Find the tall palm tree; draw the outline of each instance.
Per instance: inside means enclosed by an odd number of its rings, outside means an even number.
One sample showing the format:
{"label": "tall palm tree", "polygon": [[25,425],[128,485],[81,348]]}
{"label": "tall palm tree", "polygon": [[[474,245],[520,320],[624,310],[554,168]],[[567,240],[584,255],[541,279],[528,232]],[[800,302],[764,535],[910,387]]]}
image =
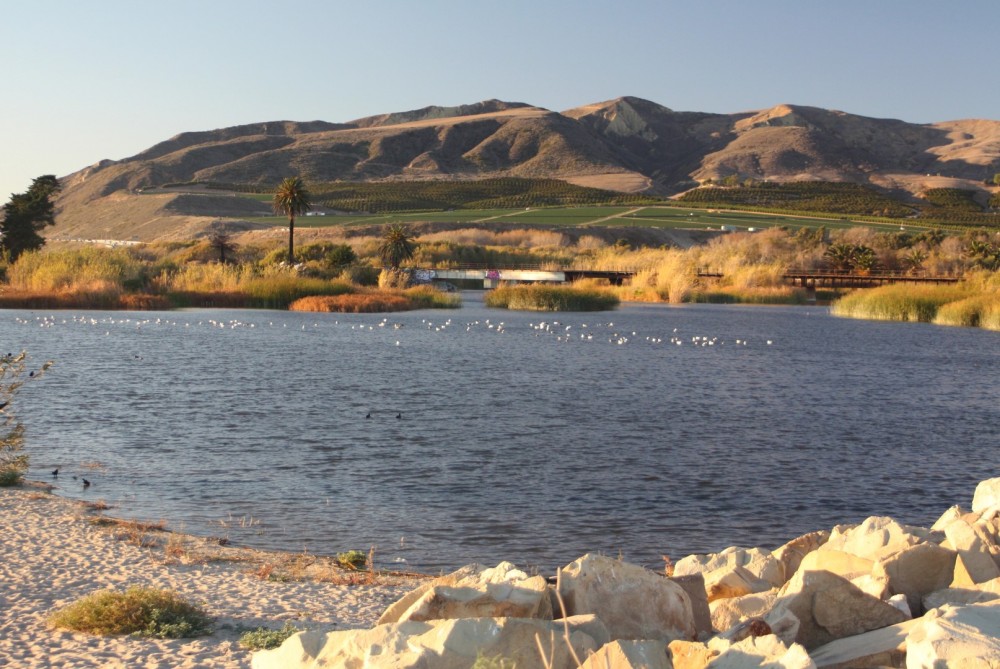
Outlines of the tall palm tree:
{"label": "tall palm tree", "polygon": [[294,264],[294,225],[295,217],[304,213],[311,209],[310,194],[301,178],[297,177],[287,177],[279,185],[274,194],[272,206],[275,213],[288,216],[289,222],[289,235],[288,258],[289,264]]}
{"label": "tall palm tree", "polygon": [[383,234],[382,241],[377,250],[378,254],[384,265],[395,271],[399,269],[400,264],[414,255],[416,245],[402,224],[397,223],[388,226]]}

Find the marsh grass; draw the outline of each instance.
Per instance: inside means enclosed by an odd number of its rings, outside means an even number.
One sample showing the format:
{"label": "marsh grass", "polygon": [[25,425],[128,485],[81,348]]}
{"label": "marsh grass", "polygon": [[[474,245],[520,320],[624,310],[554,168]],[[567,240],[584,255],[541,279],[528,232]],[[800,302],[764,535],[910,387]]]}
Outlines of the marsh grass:
{"label": "marsh grass", "polygon": [[837,316],[866,319],[923,322],[933,322],[939,310],[943,305],[961,300],[969,296],[969,289],[962,285],[927,285],[893,284],[870,289],[858,290],[848,294],[831,305],[831,312]]}
{"label": "marsh grass", "polygon": [[953,302],[942,305],[938,310],[933,322],[942,325],[977,327],[993,330],[1000,330],[1000,293],[993,292],[991,293],[981,293]]}
{"label": "marsh grass", "polygon": [[483,301],[488,307],[535,311],[600,311],[614,309],[620,302],[619,297],[608,290],[595,288],[535,284],[527,285],[502,286],[486,294]]}
{"label": "marsh grass", "polygon": [[367,290],[355,293],[330,296],[311,296],[300,298],[289,305],[289,311],[337,313],[379,313],[438,308],[456,308],[460,306],[460,299],[458,295],[445,293],[430,287],[415,287],[404,290]]}
{"label": "marsh grass", "polygon": [[19,309],[81,309],[104,310],[129,310],[133,311],[169,309],[172,305],[169,299],[163,296],[141,293],[123,293],[114,288],[102,291],[71,291],[65,292],[11,291],[0,294],[0,308]]}
{"label": "marsh grass", "polygon": [[772,286],[770,287],[748,288],[708,289],[692,291],[689,296],[689,301],[703,303],[730,304],[758,304],[767,305],[804,304],[808,302],[808,295],[806,291],[788,286]]}
{"label": "marsh grass", "polygon": [[175,592],[150,588],[133,587],[123,592],[105,590],[88,595],[53,614],[49,622],[56,627],[96,635],[132,635],[157,638],[183,638],[211,634],[212,620],[205,611],[198,606],[187,601]]}

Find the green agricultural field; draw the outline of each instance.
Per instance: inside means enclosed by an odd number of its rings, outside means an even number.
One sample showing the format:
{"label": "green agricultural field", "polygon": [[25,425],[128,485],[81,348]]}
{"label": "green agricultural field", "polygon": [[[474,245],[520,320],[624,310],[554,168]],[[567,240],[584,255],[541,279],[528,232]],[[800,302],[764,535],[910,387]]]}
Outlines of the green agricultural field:
{"label": "green agricultural field", "polygon": [[[296,227],[312,228],[421,222],[469,223],[500,222],[528,225],[592,226],[623,227],[629,226],[680,229],[718,230],[724,227],[735,231],[758,230],[772,227],[845,229],[862,226],[885,232],[896,232],[904,228],[911,231],[925,230],[927,226],[912,225],[910,221],[895,223],[877,223],[851,220],[847,218],[824,218],[774,214],[716,211],[709,212],[703,209],[657,205],[653,206],[563,207],[516,209],[458,210],[454,211],[387,214],[328,214],[324,216],[303,216],[296,219]],[[285,227],[288,219],[278,216],[254,218],[253,220]]]}

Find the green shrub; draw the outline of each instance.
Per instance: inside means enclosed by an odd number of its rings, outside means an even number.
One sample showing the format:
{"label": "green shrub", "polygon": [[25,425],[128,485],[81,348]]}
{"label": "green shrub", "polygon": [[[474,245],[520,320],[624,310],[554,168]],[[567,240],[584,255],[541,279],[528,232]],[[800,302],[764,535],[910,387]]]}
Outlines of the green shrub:
{"label": "green shrub", "polygon": [[345,551],[336,555],[337,562],[343,567],[350,569],[359,569],[364,566],[367,560],[367,554],[362,551],[356,550]]}
{"label": "green shrub", "polygon": [[278,630],[261,627],[245,632],[239,639],[240,646],[251,651],[268,650],[279,647],[286,639],[301,631],[289,622],[286,622],[282,628]]}
{"label": "green shrub", "polygon": [[138,636],[160,638],[184,638],[210,634],[212,620],[201,608],[186,601],[172,591],[138,587],[131,587],[123,593],[110,590],[101,591],[88,595],[53,614],[49,621],[56,627],[97,635],[116,635],[129,634]]}

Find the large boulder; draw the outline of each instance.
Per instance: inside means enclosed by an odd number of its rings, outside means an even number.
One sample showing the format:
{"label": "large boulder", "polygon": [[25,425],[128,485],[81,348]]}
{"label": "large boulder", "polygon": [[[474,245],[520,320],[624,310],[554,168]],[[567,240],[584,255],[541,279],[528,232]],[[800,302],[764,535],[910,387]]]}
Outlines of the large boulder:
{"label": "large boulder", "polygon": [[783,576],[781,585],[792,577],[799,568],[801,562],[804,557],[824,545],[829,539],[831,533],[825,530],[812,532],[793,539],[771,553],[779,563]]}
{"label": "large boulder", "polygon": [[984,480],[978,484],[974,493],[972,505],[972,511],[977,514],[983,514],[992,509],[996,509],[1000,508],[1000,477]]}
{"label": "large boulder", "polygon": [[980,584],[974,584],[963,587],[949,587],[931,593],[923,597],[923,605],[926,611],[949,604],[957,606],[1000,600],[1000,577]]}
{"label": "large boulder", "polygon": [[957,607],[947,606],[929,612],[911,629],[906,639],[907,658],[906,663],[907,669],[935,669],[939,667],[948,667],[996,669],[1000,666],[1000,602]]}
{"label": "large boulder", "polygon": [[837,550],[872,561],[906,547],[926,541],[931,532],[926,529],[903,525],[889,517],[872,516],[855,526],[839,526],[834,528],[828,541],[816,551]]}
{"label": "large boulder", "polygon": [[956,571],[954,581],[957,585],[962,585],[964,581],[969,580],[973,583],[980,583],[991,580],[1000,576],[1000,567],[993,555],[991,541],[988,535],[984,536],[975,526],[960,518],[948,523],[943,530],[948,540],[946,545],[954,549],[958,554],[960,562],[956,564]]}
{"label": "large boulder", "polygon": [[654,640],[695,639],[696,631],[690,598],[681,586],[660,575],[640,567],[602,556],[589,554],[564,567],[560,580],[560,595],[566,607],[567,615],[594,614],[605,623],[613,639]]}
{"label": "large boulder", "polygon": [[[731,642],[722,638],[714,638],[705,643],[673,641],[668,646],[673,669],[750,669],[758,667],[772,669],[813,669],[815,665],[804,648],[797,644],[786,645],[774,634],[758,636],[749,636],[737,642]],[[615,669],[617,665],[609,665]]]}
{"label": "large boulder", "polygon": [[562,624],[539,620],[502,618],[465,619],[422,622],[412,621],[375,626],[372,630],[350,630],[327,633],[305,632],[290,637],[277,649],[255,653],[252,659],[252,669],[342,669],[346,667],[363,667],[370,669],[470,669],[479,657],[501,657],[511,661],[520,669],[541,669],[545,666],[536,641],[538,637],[553,669],[577,669],[573,653],[582,659],[598,647],[591,637],[578,630],[571,630],[567,640]]}
{"label": "large boulder", "polygon": [[475,578],[487,570],[487,567],[477,564],[471,564],[462,567],[455,571],[423,584],[406,594],[387,608],[377,622],[378,625],[399,622],[402,615],[408,609],[428,591],[432,588],[439,585],[455,585],[459,582],[471,578]]}
{"label": "large boulder", "polygon": [[703,574],[708,603],[721,599],[728,599],[754,593],[767,591],[777,586],[757,577],[743,566],[727,566]]}
{"label": "large boulder", "polygon": [[919,623],[919,619],[914,619],[869,632],[836,640],[811,651],[810,655],[818,667],[832,667],[858,669],[881,667],[901,667],[905,666],[906,650],[906,637],[910,630]]}
{"label": "large boulder", "polygon": [[825,547],[808,554],[802,560],[797,573],[807,571],[827,571],[847,579],[870,575],[875,561],[847,552]]}
{"label": "large boulder", "polygon": [[553,619],[545,578],[537,576],[514,584],[485,584],[479,587],[441,586],[431,587],[405,611],[399,617],[400,622],[408,620],[422,621],[439,619],[497,617]]}
{"label": "large boulder", "polygon": [[669,579],[678,585],[687,593],[691,603],[697,639],[707,638],[712,635],[713,629],[710,606],[707,597],[704,577],[700,573],[681,576],[673,576]]}
{"label": "large boulder", "polygon": [[909,617],[895,607],[867,594],[844,578],[830,572],[820,571],[804,571],[801,567],[798,573],[779,591],[776,603],[765,619],[769,624],[791,612],[801,623],[794,640],[810,650],[839,638],[856,635],[872,630],[902,622]]}
{"label": "large boulder", "polygon": [[546,580],[541,576],[529,577],[509,563],[504,562],[493,568],[485,569],[472,565],[420,587],[389,607],[380,619],[379,624],[411,620],[422,621],[434,619],[500,617],[553,619]]}
{"label": "large boulder", "polygon": [[580,665],[579,669],[673,669],[667,653],[666,645],[660,641],[615,640],[604,646],[588,658]]}
{"label": "large boulder", "polygon": [[935,591],[949,586],[952,581],[956,556],[955,552],[932,543],[920,543],[903,549],[879,559],[875,564],[872,575],[875,579],[884,579],[891,593],[905,595],[910,610],[918,616],[922,611],[922,598]]}
{"label": "large boulder", "polygon": [[765,590],[782,585],[786,579],[781,563],[767,549],[730,547],[718,553],[691,555],[682,559],[675,565],[673,575],[678,576],[696,573],[706,574],[706,584],[711,580],[707,575],[711,573],[721,574],[739,567],[750,573],[756,579],[767,581],[768,585],[761,590]]}
{"label": "large boulder", "polygon": [[716,630],[725,631],[744,620],[757,617],[763,617],[770,611],[776,600],[778,589],[776,588],[766,592],[749,594],[744,596],[730,599],[717,600],[710,603],[712,625]]}

